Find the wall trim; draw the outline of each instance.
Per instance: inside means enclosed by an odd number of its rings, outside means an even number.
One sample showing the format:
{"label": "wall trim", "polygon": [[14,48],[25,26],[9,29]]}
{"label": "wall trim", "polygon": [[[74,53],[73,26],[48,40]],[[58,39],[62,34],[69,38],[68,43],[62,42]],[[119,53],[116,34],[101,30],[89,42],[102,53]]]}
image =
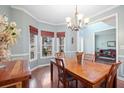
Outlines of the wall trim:
{"label": "wall trim", "polygon": [[[116,28],[115,26],[116,32],[116,56],[117,54],[116,59],[117,63],[118,61],[118,55],[119,57],[118,52],[119,50],[118,45],[119,47],[118,40],[118,32],[119,34],[118,28],[119,24],[118,23],[118,13],[114,13],[114,14],[109,15],[101,18],[93,22],[93,23],[98,22],[102,20],[107,19],[111,17],[115,16],[116,24]],[[95,33],[97,32],[94,32],[93,35],[93,47],[95,53]],[[104,29],[103,31],[105,31]]]}
{"label": "wall trim", "polygon": [[111,14],[107,16],[102,17],[92,21],[89,23],[87,24],[90,25],[98,22],[112,17],[118,14],[119,13],[114,13],[112,14]]}
{"label": "wall trim", "polygon": [[17,57],[24,56],[28,56],[30,54],[28,53],[22,53],[18,54],[12,54],[11,57]]}
{"label": "wall trim", "polygon": [[46,66],[50,66],[49,62],[48,64],[39,65],[31,69],[31,71],[33,71],[39,68],[45,67]]}
{"label": "wall trim", "polygon": [[111,7],[99,12],[90,17],[91,19],[97,16],[109,11],[120,6],[121,5],[117,5],[112,7]]}
{"label": "wall trim", "polygon": [[117,57],[124,58],[124,55],[120,55]]}
{"label": "wall trim", "polygon": [[42,21],[37,18],[34,16],[29,12],[25,9],[12,5],[11,4],[11,8],[16,9],[22,11],[30,16],[36,20],[36,21],[41,22],[45,24],[47,24],[55,26],[57,25],[49,22],[43,21]]}
{"label": "wall trim", "polygon": [[[11,9],[12,8],[23,11],[24,12],[39,22],[40,22],[51,25],[55,26],[66,25],[66,23],[62,23],[56,24],[45,21],[40,20],[34,16],[29,12],[25,9],[17,7],[18,6],[11,5]],[[102,14],[115,8],[119,7],[121,5],[117,5],[112,7],[111,7],[104,10],[95,14],[96,15],[90,16],[91,20],[92,18]]]}

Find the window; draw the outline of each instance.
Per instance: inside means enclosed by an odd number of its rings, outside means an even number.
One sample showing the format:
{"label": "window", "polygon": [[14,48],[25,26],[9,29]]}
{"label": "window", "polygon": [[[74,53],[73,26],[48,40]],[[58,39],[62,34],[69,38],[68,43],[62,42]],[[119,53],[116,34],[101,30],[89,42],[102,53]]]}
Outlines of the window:
{"label": "window", "polygon": [[65,32],[57,32],[57,49],[58,47],[57,51],[62,52],[65,50]]}
{"label": "window", "polygon": [[54,52],[53,54],[54,50],[54,32],[42,31],[41,34],[41,57],[48,57],[53,56]]}
{"label": "window", "polygon": [[64,37],[59,37],[59,42],[58,40],[59,43],[58,48],[59,46],[59,50],[57,50],[63,52],[64,50]]}
{"label": "window", "polygon": [[34,28],[36,27],[30,26],[30,46],[29,50],[30,54],[29,55],[30,57],[30,61],[36,60],[37,58],[37,43],[38,33],[38,29]]}
{"label": "window", "polygon": [[53,41],[51,37],[42,37],[42,54],[43,58],[45,56],[52,56],[52,50],[53,46],[52,45],[52,41]]}

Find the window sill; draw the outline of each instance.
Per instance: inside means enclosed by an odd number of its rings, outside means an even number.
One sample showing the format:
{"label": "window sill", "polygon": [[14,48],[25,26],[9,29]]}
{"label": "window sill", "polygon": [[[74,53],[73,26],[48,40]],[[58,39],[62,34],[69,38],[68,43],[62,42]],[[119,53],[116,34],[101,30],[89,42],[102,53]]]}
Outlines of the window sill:
{"label": "window sill", "polygon": [[32,59],[30,59],[30,62],[36,61],[38,59],[36,58]]}

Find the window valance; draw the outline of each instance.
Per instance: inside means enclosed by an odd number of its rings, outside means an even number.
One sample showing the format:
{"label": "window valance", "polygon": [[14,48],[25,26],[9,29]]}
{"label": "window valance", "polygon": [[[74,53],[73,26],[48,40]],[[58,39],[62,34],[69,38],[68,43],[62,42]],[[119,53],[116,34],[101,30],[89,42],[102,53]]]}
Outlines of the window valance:
{"label": "window valance", "polygon": [[57,32],[57,37],[65,37],[65,32]]}
{"label": "window valance", "polygon": [[29,26],[30,33],[34,33],[32,34],[38,35],[38,29],[37,28],[30,25]]}
{"label": "window valance", "polygon": [[41,36],[44,37],[54,37],[54,32],[45,31],[41,31]]}

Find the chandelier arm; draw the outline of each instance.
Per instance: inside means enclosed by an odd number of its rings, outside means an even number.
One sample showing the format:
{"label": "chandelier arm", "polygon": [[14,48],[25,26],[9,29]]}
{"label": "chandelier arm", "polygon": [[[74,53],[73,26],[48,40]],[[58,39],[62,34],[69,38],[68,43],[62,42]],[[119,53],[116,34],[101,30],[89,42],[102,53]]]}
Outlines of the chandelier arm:
{"label": "chandelier arm", "polygon": [[77,4],[76,6],[76,15],[77,13]]}

